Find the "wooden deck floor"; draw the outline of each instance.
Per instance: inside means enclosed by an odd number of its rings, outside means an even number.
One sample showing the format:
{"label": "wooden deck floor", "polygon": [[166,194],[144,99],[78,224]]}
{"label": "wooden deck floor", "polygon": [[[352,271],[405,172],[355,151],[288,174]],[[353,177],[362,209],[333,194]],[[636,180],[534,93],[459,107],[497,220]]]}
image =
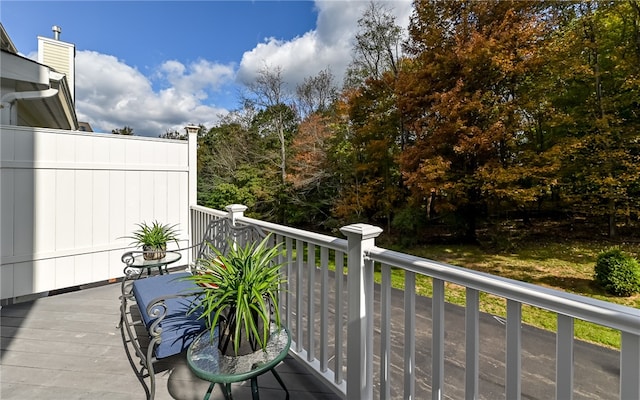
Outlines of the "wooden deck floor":
{"label": "wooden deck floor", "polygon": [[[119,300],[120,284],[116,283],[45,297],[34,301],[5,306],[0,311],[1,356],[0,361],[0,400],[20,400],[38,398],[69,400],[77,399],[136,400],[145,398],[145,392],[128,361],[120,332],[116,327],[119,319]],[[156,399],[202,399],[209,385],[193,375],[186,364],[185,358],[183,354],[172,358],[165,369],[157,373],[157,390]],[[314,399],[331,400],[339,398],[290,356],[276,368],[290,392],[292,399]],[[270,373],[259,377],[260,395],[261,400],[284,399],[285,394]],[[250,384],[232,385],[233,396],[237,399],[250,398]],[[221,393],[217,387],[211,399],[222,399]]]}

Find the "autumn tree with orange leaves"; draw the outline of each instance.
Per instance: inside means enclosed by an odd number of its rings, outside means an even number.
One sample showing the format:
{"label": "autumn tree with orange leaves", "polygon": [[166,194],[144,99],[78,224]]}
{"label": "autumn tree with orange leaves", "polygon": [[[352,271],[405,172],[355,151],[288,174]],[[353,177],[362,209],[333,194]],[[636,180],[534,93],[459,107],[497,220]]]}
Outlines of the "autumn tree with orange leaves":
{"label": "autumn tree with orange leaves", "polygon": [[477,217],[485,211],[489,198],[516,202],[535,201],[535,195],[547,182],[521,167],[518,155],[530,145],[523,133],[529,129],[521,114],[522,103],[526,95],[522,91],[523,84],[541,68],[542,63],[538,51],[545,32],[544,22],[539,18],[540,4],[536,2],[505,1],[459,2],[419,1],[416,6],[410,29],[409,51],[414,57],[401,76],[399,92],[408,116],[409,129],[413,132],[413,140],[401,155],[402,173],[411,192],[411,201],[418,204],[426,202],[436,193],[440,211],[453,210],[458,216],[462,234],[469,240],[475,240]]}
{"label": "autumn tree with orange leaves", "polygon": [[[536,215],[559,220],[578,215],[598,226],[609,226],[608,235],[615,235],[617,227],[637,227],[640,210],[640,4],[638,0],[574,2],[542,1],[454,1],[416,0],[408,31],[408,38],[399,52],[402,31],[389,11],[373,2],[364,10],[353,45],[353,58],[340,94],[335,89],[329,69],[305,80],[295,93],[275,92],[293,101],[275,101],[247,112],[245,124],[216,127],[209,132],[201,149],[212,153],[203,159],[202,198],[212,205],[231,201],[254,202],[255,216],[328,232],[355,221],[376,224],[395,237],[419,240],[431,233],[472,241],[477,239],[478,227],[498,227],[508,217],[529,224]],[[279,78],[275,84],[257,87],[286,89]]]}

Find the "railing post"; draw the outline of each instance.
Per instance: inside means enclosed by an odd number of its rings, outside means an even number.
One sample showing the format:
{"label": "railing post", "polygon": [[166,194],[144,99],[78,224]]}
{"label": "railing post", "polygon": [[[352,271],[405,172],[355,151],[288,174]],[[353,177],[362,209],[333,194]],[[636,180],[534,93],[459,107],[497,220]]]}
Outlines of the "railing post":
{"label": "railing post", "polygon": [[227,213],[228,211],[228,216],[231,221],[232,225],[235,226],[236,224],[236,220],[239,218],[243,217],[243,213],[245,212],[248,207],[244,205],[238,204],[234,204],[226,206]]}
{"label": "railing post", "polygon": [[187,133],[188,143],[188,197],[189,206],[197,205],[197,135],[200,127],[193,125],[189,125],[185,127]]}
{"label": "railing post", "polygon": [[[187,232],[189,233],[188,238],[188,247],[192,247],[194,244],[194,226],[193,215],[191,211],[191,207],[197,204],[197,144],[199,127],[191,124],[184,127],[187,133],[188,145],[188,175],[187,179],[188,193],[188,221]],[[187,255],[187,261],[190,266],[194,260],[190,251]]]}
{"label": "railing post", "polygon": [[640,369],[640,336],[635,334],[622,331],[621,336],[620,367],[620,399],[638,399],[640,395],[640,379],[638,379],[638,372]]}
{"label": "railing post", "polygon": [[[231,226],[235,227],[237,223],[237,219],[243,217],[243,212],[249,207],[239,204],[232,204],[225,207],[227,211],[229,219],[231,223]],[[227,240],[230,240],[234,250],[237,246],[246,244],[241,241],[239,241],[239,237],[235,235],[231,235],[231,228],[226,234],[228,235]]]}
{"label": "railing post", "polygon": [[347,285],[348,295],[347,350],[347,399],[354,399],[367,400],[373,398],[373,319],[374,279],[373,263],[365,259],[365,251],[375,246],[375,238],[383,231],[379,227],[363,224],[355,224],[340,228],[341,232],[347,237],[348,243]]}

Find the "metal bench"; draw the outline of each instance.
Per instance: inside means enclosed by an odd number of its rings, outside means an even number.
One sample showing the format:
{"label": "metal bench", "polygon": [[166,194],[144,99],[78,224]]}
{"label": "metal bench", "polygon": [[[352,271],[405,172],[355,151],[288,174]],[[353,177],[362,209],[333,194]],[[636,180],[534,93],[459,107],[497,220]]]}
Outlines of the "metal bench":
{"label": "metal bench", "polygon": [[[233,225],[228,218],[213,219],[208,225],[202,241],[191,248],[181,250],[197,250],[195,263],[188,265],[187,271],[145,277],[136,271],[131,271],[125,266],[125,277],[122,282],[121,291],[121,316],[119,325],[125,349],[131,365],[143,386],[148,399],[154,400],[155,394],[155,373],[154,364],[159,360],[179,354],[187,350],[192,341],[205,329],[204,321],[197,318],[201,315],[197,312],[188,313],[192,303],[201,289],[191,281],[183,279],[196,270],[199,260],[213,253],[211,247],[218,248],[224,255],[230,247],[263,240],[265,234],[259,227],[251,225]],[[122,258],[125,263],[131,256],[128,251]],[[133,355],[140,360],[139,364],[135,363]],[[148,377],[149,386],[145,381]]]}

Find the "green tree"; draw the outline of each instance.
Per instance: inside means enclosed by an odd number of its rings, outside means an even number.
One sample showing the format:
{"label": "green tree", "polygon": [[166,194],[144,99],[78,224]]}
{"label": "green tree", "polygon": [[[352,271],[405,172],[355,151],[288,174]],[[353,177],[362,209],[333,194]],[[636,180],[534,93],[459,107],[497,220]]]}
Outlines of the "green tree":
{"label": "green tree", "polygon": [[294,111],[290,96],[286,89],[281,67],[271,68],[265,67],[260,70],[256,79],[249,87],[250,94],[245,97],[243,102],[256,111],[251,123],[251,129],[255,130],[260,138],[263,145],[263,157],[272,163],[267,168],[277,167],[279,176],[276,180],[278,186],[275,191],[277,202],[273,208],[278,217],[278,221],[282,223],[286,222],[288,188],[287,181],[287,160],[289,152],[289,146],[297,125],[297,116]]}
{"label": "green tree", "polygon": [[384,4],[371,1],[358,22],[358,28],[352,48],[354,56],[346,72],[345,87],[350,88],[360,88],[368,78],[381,79],[384,74],[390,71],[397,76],[399,67],[401,52],[402,28],[396,24],[395,18],[389,9]]}
{"label": "green tree", "polygon": [[271,205],[278,222],[286,223],[289,210],[288,206],[290,195],[290,190],[287,178],[289,169],[288,162],[290,151],[290,144],[297,128],[297,116],[291,107],[283,103],[279,103],[259,110],[253,119],[251,128],[259,139],[256,143],[258,144],[261,158],[260,162],[265,174],[268,173],[271,177],[269,186],[275,195],[276,202]]}
{"label": "green tree", "polygon": [[270,182],[274,181],[269,169],[265,168],[263,153],[259,137],[243,123],[243,119],[237,111],[211,129],[198,140],[198,203],[205,206],[220,209],[230,204],[237,203],[248,205],[250,215],[262,218],[268,218],[273,212],[275,191],[271,187]]}
{"label": "green tree", "polygon": [[262,137],[272,136],[277,139],[278,146],[278,164],[280,171],[281,183],[285,184],[286,176],[287,146],[291,138],[290,125],[292,112],[287,94],[285,90],[285,84],[282,75],[282,67],[271,68],[265,67],[260,70],[256,79],[249,87],[251,93],[249,97],[245,98],[245,102],[250,104],[258,109],[258,114],[255,118],[253,123],[259,131]]}
{"label": "green tree", "polygon": [[117,129],[113,129],[111,133],[113,134],[126,135],[134,135],[134,129],[128,126],[124,126],[123,128]]}
{"label": "green tree", "polygon": [[350,214],[371,221],[382,220],[390,231],[394,212],[403,196],[401,177],[397,163],[397,157],[400,151],[399,140],[399,115],[395,106],[395,94],[393,90],[395,77],[391,74],[386,74],[380,79],[369,79],[364,87],[358,91],[354,91],[348,102],[349,112],[349,134],[350,148],[353,152],[352,161],[352,184],[346,186],[336,204],[337,215],[347,222],[350,218]]}
{"label": "green tree", "polygon": [[185,133],[180,133],[180,132],[176,130],[172,131],[171,130],[167,130],[164,134],[159,134],[159,138],[167,139],[180,140],[187,140],[188,138],[187,134]]}
{"label": "green tree", "polygon": [[402,30],[396,23],[392,11],[380,3],[371,2],[358,21],[358,29],[353,46],[353,58],[347,71],[341,104],[339,111],[348,123],[338,124],[342,133],[334,136],[348,142],[334,142],[335,153],[342,155],[344,161],[333,164],[342,166],[337,170],[342,179],[334,207],[334,215],[344,223],[359,221],[379,221],[385,224],[389,232],[395,210],[400,206],[403,195],[402,181],[397,163],[397,157],[405,140],[405,132],[395,90],[401,58],[401,38]]}
{"label": "green tree", "polygon": [[564,10],[569,16],[552,48],[557,55],[556,94],[552,98],[552,103],[557,112],[554,125],[566,132],[562,174],[564,193],[574,210],[589,216],[606,218],[609,236],[616,236],[617,220],[637,215],[640,171],[640,38],[640,8],[637,1],[578,3]]}

